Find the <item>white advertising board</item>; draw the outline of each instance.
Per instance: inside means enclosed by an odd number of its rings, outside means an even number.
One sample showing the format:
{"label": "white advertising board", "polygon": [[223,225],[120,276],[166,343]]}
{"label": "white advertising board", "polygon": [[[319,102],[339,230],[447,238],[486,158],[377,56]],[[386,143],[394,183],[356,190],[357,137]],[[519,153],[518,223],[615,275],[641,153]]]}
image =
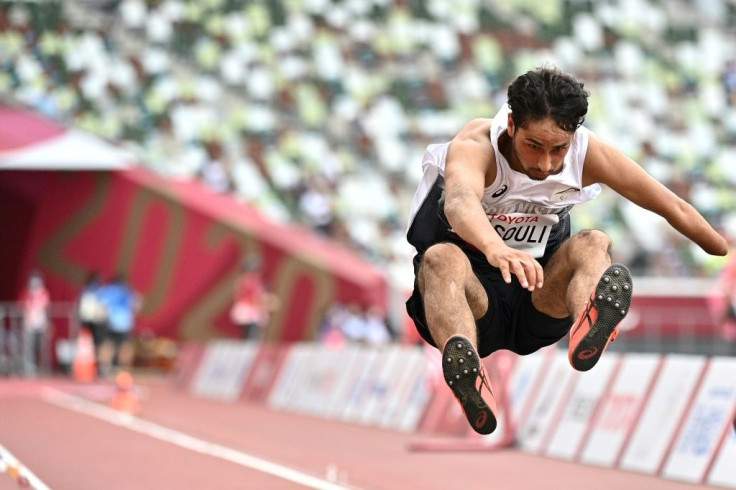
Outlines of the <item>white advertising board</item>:
{"label": "white advertising board", "polygon": [[727,434],[722,446],[718,453],[717,457],[708,477],[707,482],[708,484],[721,486],[725,487],[736,488],[736,429],[730,426],[727,430]]}
{"label": "white advertising board", "polygon": [[727,425],[731,425],[731,417],[736,399],[736,358],[714,357],[710,362],[705,378],[699,389],[693,405],[687,416],[686,423],[679,435],[663,471],[664,477],[693,482],[702,481]]}
{"label": "white advertising board", "polygon": [[376,350],[364,345],[355,344],[346,346],[345,349],[346,353],[352,360],[349,368],[337,386],[335,395],[331,400],[326,412],[326,417],[334,419],[341,419],[345,417],[356,388],[360,386],[361,381],[365,374],[366,370],[371,367],[373,358],[376,356]]}
{"label": "white advertising board", "polygon": [[530,408],[529,404],[536,394],[534,390],[538,385],[547,371],[544,368],[552,361],[553,353],[545,351],[539,351],[531,355],[522,356],[517,359],[508,389],[511,399],[511,410],[514,423],[518,425],[526,411]]}
{"label": "white advertising board", "polygon": [[618,363],[620,355],[613,353],[606,353],[592,369],[579,375],[579,379],[565,404],[562,416],[546,449],[546,455],[558,458],[570,460],[575,458],[587,432],[596,409],[601,400]]}
{"label": "white advertising board", "polygon": [[700,376],[705,364],[705,359],[700,357],[677,355],[668,355],[663,359],[664,364],[633,435],[625,451],[620,464],[621,468],[650,474],[657,473],[667,452]]}
{"label": "white advertising board", "polygon": [[336,363],[339,373],[330,389],[330,393],[326,395],[319,403],[319,414],[327,418],[340,418],[340,410],[339,406],[343,392],[356,375],[356,372],[362,372],[360,352],[366,350],[365,346],[358,344],[348,344],[341,347],[331,355],[326,356],[333,362]]}
{"label": "white advertising board", "polygon": [[386,354],[383,361],[372,374],[376,375],[373,386],[365,400],[362,413],[358,420],[362,423],[368,425],[378,425],[393,397],[398,395],[397,387],[402,378],[406,374],[407,358],[404,345],[392,344],[376,348]]}
{"label": "white advertising board", "polygon": [[379,380],[383,369],[389,356],[389,351],[376,349],[372,349],[367,348],[365,352],[365,357],[360,361],[364,368],[355,370],[351,375],[350,387],[346,391],[341,398],[343,405],[341,413],[342,420],[350,422],[358,422],[364,414],[367,401],[372,396],[373,392],[381,389]]}
{"label": "white advertising board", "polygon": [[551,425],[561,403],[564,403],[564,399],[572,383],[576,381],[580,373],[576,371],[570,366],[566,352],[556,352],[549,366],[547,375],[539,393],[526,420],[522,420],[518,431],[519,446],[523,451],[535,453],[541,450],[547,434],[554,429]]}
{"label": "white advertising board", "polygon": [[284,361],[278,377],[275,381],[269,397],[268,404],[271,408],[281,409],[288,408],[295,397],[295,391],[298,398],[299,385],[307,375],[311,356],[316,352],[314,344],[308,343],[295,343],[291,347]]}
{"label": "white advertising board", "polygon": [[403,432],[412,432],[417,430],[430,403],[433,394],[432,385],[425,366],[417,379],[411,386],[405,410],[398,415],[397,429]]}
{"label": "white advertising board", "polygon": [[402,421],[407,411],[416,407],[411,406],[412,400],[417,394],[417,385],[426,385],[427,359],[423,349],[413,346],[402,346],[404,360],[399,367],[400,371],[392,394],[387,401],[382,414],[379,414],[379,423],[380,427],[403,430]]}
{"label": "white advertising board", "polygon": [[345,349],[331,349],[321,345],[317,345],[303,376],[290,406],[294,410],[312,415],[326,417],[328,409],[337,392],[341,380],[349,374],[352,360],[349,352]]}
{"label": "white advertising board", "polygon": [[617,370],[618,372],[610,390],[602,400],[593,429],[586,442],[581,455],[581,461],[587,463],[610,467],[615,466],[626,442],[632,432],[637,419],[641,412],[656,371],[661,362],[661,356],[657,354],[634,354],[623,355],[622,361]]}
{"label": "white advertising board", "polygon": [[207,347],[192,381],[190,390],[193,395],[202,397],[219,399],[225,401],[234,401],[238,399],[244,386],[247,374],[258,350],[258,343],[233,340],[212,341]]}

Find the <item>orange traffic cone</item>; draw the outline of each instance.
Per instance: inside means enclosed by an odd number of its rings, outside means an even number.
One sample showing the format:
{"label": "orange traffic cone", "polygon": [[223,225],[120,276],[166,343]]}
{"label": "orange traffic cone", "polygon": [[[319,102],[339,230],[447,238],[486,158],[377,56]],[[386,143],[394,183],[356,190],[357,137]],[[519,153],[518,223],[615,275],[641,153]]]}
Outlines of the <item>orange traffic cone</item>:
{"label": "orange traffic cone", "polygon": [[90,382],[95,380],[96,376],[96,366],[95,351],[92,337],[89,332],[83,330],[78,333],[77,339],[76,352],[72,369],[74,377],[77,381],[84,382]]}
{"label": "orange traffic cone", "polygon": [[140,402],[135,390],[133,379],[130,373],[126,371],[120,371],[116,377],[116,391],[110,401],[110,406],[116,410],[133,415],[137,415],[140,411]]}

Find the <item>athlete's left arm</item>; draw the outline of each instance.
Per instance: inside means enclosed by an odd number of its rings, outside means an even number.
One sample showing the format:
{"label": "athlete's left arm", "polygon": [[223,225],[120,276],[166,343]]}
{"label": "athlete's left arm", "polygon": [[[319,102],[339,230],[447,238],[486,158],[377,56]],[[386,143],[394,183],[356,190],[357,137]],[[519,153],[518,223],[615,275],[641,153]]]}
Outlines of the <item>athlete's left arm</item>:
{"label": "athlete's left arm", "polygon": [[671,226],[701,247],[706,252],[713,255],[726,255],[728,251],[727,241],[716,231],[694,207],[679,197],[649,174],[640,166],[622,152],[591,133],[584,166],[583,177],[584,185],[595,183],[605,184],[622,196],[632,202],[665,218]]}

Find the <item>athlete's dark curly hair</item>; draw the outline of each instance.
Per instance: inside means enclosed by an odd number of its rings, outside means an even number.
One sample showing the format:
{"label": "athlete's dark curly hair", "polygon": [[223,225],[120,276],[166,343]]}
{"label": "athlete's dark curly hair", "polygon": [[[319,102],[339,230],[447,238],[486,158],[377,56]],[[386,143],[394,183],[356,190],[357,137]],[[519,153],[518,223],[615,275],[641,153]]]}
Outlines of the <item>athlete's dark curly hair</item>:
{"label": "athlete's dark curly hair", "polygon": [[554,68],[540,67],[517,77],[510,85],[507,92],[508,102],[512,112],[513,121],[516,126],[525,127],[528,122],[551,118],[555,121],[558,126],[565,131],[574,132],[583,122],[587,113],[589,93],[584,88],[584,84],[573,77]]}

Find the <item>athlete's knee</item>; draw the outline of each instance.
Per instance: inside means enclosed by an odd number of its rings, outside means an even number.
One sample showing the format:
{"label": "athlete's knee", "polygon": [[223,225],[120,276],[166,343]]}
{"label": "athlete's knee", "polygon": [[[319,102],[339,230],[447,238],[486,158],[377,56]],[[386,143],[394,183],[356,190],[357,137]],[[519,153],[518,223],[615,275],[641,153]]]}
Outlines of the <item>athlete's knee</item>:
{"label": "athlete's knee", "polygon": [[575,248],[583,248],[589,251],[592,250],[600,250],[610,254],[610,251],[612,244],[610,237],[605,233],[599,230],[592,229],[590,230],[584,230],[578,233],[572,238],[574,240],[571,244],[575,246]]}
{"label": "athlete's knee", "polygon": [[432,246],[424,253],[420,270],[422,276],[436,276],[448,274],[454,271],[462,270],[462,261],[467,260],[461,250],[456,245],[445,243],[440,243]]}

